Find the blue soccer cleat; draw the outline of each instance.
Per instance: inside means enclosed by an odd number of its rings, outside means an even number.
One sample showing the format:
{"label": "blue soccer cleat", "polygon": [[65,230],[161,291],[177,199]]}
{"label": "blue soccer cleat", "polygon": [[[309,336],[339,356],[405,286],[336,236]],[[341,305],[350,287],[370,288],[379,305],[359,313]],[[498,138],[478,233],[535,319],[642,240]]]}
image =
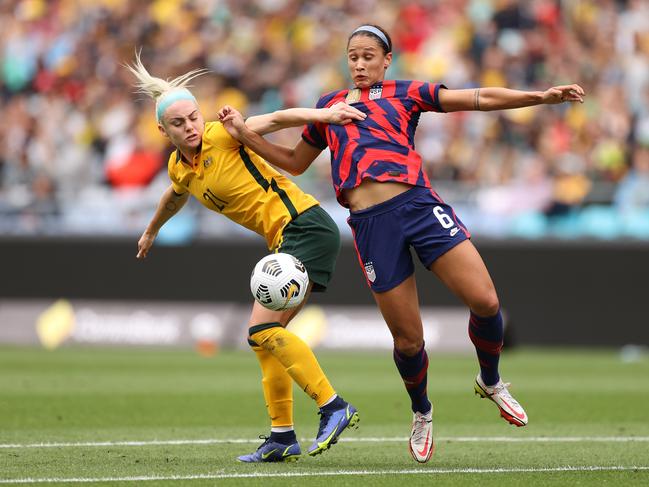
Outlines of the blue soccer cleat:
{"label": "blue soccer cleat", "polygon": [[339,437],[346,428],[357,427],[360,418],[356,408],[348,403],[344,402],[344,407],[330,411],[320,409],[319,413],[321,417],[317,436],[313,444],[309,448],[308,453],[311,457],[317,455],[328,449],[337,442]]}
{"label": "blue soccer cleat", "polygon": [[288,462],[297,461],[301,454],[301,450],[298,442],[290,444],[285,444],[272,441],[268,437],[262,435],[258,438],[265,440],[256,451],[250,454],[239,456],[238,459],[240,462],[251,463],[276,462]]}

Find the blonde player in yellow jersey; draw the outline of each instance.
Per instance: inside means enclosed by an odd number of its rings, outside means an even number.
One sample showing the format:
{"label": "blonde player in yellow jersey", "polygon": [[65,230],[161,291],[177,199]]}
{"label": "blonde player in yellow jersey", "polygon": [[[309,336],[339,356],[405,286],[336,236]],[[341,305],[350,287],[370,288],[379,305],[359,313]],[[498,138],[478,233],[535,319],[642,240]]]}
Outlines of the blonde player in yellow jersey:
{"label": "blonde player in yellow jersey", "polygon": [[[127,68],[136,76],[138,89],[155,100],[159,131],[177,148],[169,157],[168,170],[171,184],[162,196],[155,214],[139,240],[137,257],[141,259],[146,257],[162,225],[178,212],[192,195],[209,209],[224,216],[264,237],[270,250],[290,253],[302,261],[307,268],[310,279],[309,291],[323,291],[329,282],[340,247],[338,228],[316,199],[300,190],[295,184],[271,167],[261,158],[230,136],[219,121],[205,122],[195,99],[187,87],[189,81],[205,71],[196,70],[169,81],[151,76],[137,56],[134,65]],[[263,391],[271,423],[271,434],[255,452],[237,458],[243,462],[274,462],[295,460],[302,453],[293,428],[292,379],[314,400],[319,408],[320,426],[314,442],[308,450],[309,455],[318,455],[335,443],[344,429],[356,425],[359,419],[356,409],[337,395],[321,368],[311,349],[298,337],[284,328],[302,307],[283,311],[271,311],[255,301],[249,321],[249,342],[261,365]],[[365,118],[364,114],[343,103],[328,109],[290,109],[249,118],[245,124],[259,134],[314,122],[344,124]]]}

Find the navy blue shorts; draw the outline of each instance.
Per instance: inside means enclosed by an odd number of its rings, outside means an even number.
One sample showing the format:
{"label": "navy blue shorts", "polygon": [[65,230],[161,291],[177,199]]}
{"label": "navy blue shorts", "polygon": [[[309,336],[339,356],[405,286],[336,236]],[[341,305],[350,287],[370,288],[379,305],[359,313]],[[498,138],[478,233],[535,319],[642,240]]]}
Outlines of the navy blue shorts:
{"label": "navy blue shorts", "polygon": [[443,202],[431,189],[420,187],[413,188],[386,201],[361,211],[351,212],[347,221],[352,230],[360,264],[365,273],[368,284],[374,292],[383,292],[392,289],[414,273],[414,266],[409,247],[413,247],[423,265],[428,268],[438,257],[471,236],[451,207]]}

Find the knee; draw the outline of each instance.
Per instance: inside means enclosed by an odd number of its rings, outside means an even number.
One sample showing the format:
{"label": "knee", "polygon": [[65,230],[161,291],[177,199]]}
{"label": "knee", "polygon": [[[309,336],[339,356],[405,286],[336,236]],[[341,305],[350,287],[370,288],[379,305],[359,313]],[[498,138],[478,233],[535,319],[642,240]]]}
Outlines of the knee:
{"label": "knee", "polygon": [[496,315],[500,308],[499,300],[495,288],[482,294],[475,302],[471,303],[470,308],[473,313],[482,317],[490,317]]}
{"label": "knee", "polygon": [[267,348],[269,340],[276,335],[278,330],[284,328],[280,322],[268,322],[266,323],[258,323],[249,327],[248,334],[248,343],[253,349],[257,346],[263,348]]}
{"label": "knee", "polygon": [[419,337],[394,337],[394,346],[397,351],[402,355],[409,357],[415,356],[421,349],[424,343],[423,338]]}
{"label": "knee", "polygon": [[401,354],[405,356],[414,356],[420,351],[424,343],[424,339],[423,326],[420,320],[414,319],[410,319],[402,321],[395,321],[387,322],[392,336],[395,349]]}

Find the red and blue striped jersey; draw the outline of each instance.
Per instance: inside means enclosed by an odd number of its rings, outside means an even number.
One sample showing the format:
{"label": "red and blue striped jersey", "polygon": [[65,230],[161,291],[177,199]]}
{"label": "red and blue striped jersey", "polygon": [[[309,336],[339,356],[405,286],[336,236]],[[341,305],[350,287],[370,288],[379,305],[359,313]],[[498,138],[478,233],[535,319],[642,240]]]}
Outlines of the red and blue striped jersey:
{"label": "red and blue striped jersey", "polygon": [[344,206],[348,206],[341,195],[342,190],[357,187],[365,177],[378,181],[394,181],[429,188],[430,182],[422,167],[422,157],[415,151],[414,140],[415,132],[421,112],[428,111],[443,112],[438,99],[438,92],[444,85],[417,81],[395,80],[386,80],[369,88],[340,90],[326,94],[319,99],[317,108],[329,107],[338,102],[346,102],[367,114],[367,119],[342,126],[322,123],[309,124],[302,133],[302,138],[311,145],[322,150],[329,146],[331,153],[332,179],[338,201]]}

